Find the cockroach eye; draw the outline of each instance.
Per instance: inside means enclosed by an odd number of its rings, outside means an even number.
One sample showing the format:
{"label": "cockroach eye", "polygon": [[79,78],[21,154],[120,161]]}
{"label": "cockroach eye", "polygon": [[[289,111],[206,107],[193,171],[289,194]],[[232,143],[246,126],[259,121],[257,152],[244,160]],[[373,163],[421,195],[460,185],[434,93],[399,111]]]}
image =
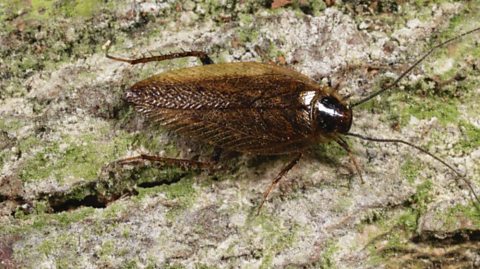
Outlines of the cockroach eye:
{"label": "cockroach eye", "polygon": [[316,115],[315,119],[318,129],[322,131],[330,133],[334,132],[341,133],[347,133],[350,129],[352,122],[352,111],[350,107],[346,105],[341,102],[336,98],[331,96],[326,96],[317,101],[315,105],[316,111]]}

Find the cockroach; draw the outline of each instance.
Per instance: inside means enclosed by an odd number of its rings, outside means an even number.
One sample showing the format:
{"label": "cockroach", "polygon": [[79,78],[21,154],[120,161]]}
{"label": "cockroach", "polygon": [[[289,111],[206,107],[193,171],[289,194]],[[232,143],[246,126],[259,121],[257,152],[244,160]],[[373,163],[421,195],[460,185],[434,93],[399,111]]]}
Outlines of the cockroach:
{"label": "cockroach", "polygon": [[[152,76],[136,83],[128,89],[124,95],[126,101],[134,105],[137,111],[145,115],[148,119],[192,140],[212,145],[217,149],[257,155],[292,155],[292,159],[278,174],[264,193],[260,209],[271,191],[281,178],[299,162],[304,152],[314,144],[333,141],[340,145],[348,154],[360,177],[361,173],[353,154],[343,136],[350,136],[370,141],[397,143],[412,147],[432,157],[464,180],[476,200],[480,202],[472,186],[464,176],[448,163],[424,149],[404,140],[376,138],[350,132],[353,118],[352,109],[391,89],[435,50],[469,34],[480,31],[479,27],[449,39],[433,47],[392,82],[381,89],[356,102],[350,104],[332,87],[320,85],[303,74],[282,66],[254,62],[216,63],[203,51],[191,51],[131,59],[113,56],[108,53],[110,42],[105,45],[106,58],[134,65],[185,57],[198,57],[203,65],[169,71]],[[174,159],[151,155],[140,155],[120,160],[122,164],[146,160],[176,165],[209,168],[213,163],[181,159]]]}

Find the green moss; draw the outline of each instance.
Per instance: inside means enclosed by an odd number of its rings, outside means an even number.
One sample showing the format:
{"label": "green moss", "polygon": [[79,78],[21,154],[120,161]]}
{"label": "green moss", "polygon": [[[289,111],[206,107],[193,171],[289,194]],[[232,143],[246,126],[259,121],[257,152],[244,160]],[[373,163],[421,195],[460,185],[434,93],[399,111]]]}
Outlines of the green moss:
{"label": "green moss", "polygon": [[[44,239],[41,243],[37,245],[32,248],[27,248],[22,250],[22,255],[26,258],[35,259],[39,254],[51,257],[55,257],[55,261],[58,268],[71,268],[76,265],[76,261],[72,260],[72,254],[67,253],[75,253],[74,249],[76,248],[75,242],[78,242],[78,238],[74,235],[70,234],[59,234],[49,238]],[[70,266],[65,266],[68,264]]]}
{"label": "green moss", "polygon": [[86,0],[82,1],[78,0],[66,0],[62,1],[52,0],[34,0],[28,1],[18,0],[14,0],[5,5],[6,11],[5,16],[9,17],[22,10],[27,13],[24,15],[27,19],[48,20],[55,16],[73,17],[77,16],[84,17],[91,17],[100,12],[102,8],[107,8],[112,7],[112,2],[109,3],[101,0]]}
{"label": "green moss", "polygon": [[[163,182],[164,184],[156,186],[145,188],[139,187],[138,190],[139,192],[135,199],[141,200],[147,196],[161,192],[165,191],[165,186],[174,185],[179,180],[187,175],[187,173],[181,169],[176,167],[164,167],[158,168],[152,167],[148,167],[137,172],[136,173],[137,177],[136,184],[155,182]],[[179,188],[178,186],[175,188]]]}
{"label": "green moss", "polygon": [[[83,184],[79,184],[75,186],[74,186],[67,192],[63,194],[61,199],[64,201],[70,200],[75,201],[81,201],[86,197],[90,195],[95,195],[94,190],[90,187],[88,187]],[[97,181],[99,186],[97,187],[98,189],[102,188],[101,183],[100,181]],[[98,195],[102,195],[104,193],[99,193],[102,191],[98,191]]]}
{"label": "green moss", "polygon": [[282,225],[280,221],[267,213],[261,213],[249,220],[251,226],[258,226],[262,229],[259,231],[263,239],[263,243],[264,253],[262,261],[260,268],[271,268],[271,264],[274,258],[277,254],[283,250],[292,246],[296,242],[299,228],[298,226],[294,225],[291,227],[286,227]]}
{"label": "green moss", "polygon": [[[156,182],[165,184],[169,184],[175,182],[179,180],[183,177],[189,173],[178,167],[164,166],[166,167],[155,168],[157,167],[147,167],[137,172],[136,175],[137,178],[136,183],[139,185],[143,183],[149,183]],[[142,198],[141,196],[138,198]]]}
{"label": "green moss", "polygon": [[[372,238],[373,242],[367,246],[369,253],[368,264],[372,266],[377,265],[384,265],[389,262],[389,257],[394,256],[401,250],[408,248],[409,239],[413,232],[413,227],[416,227],[416,214],[411,214],[412,210],[408,209],[399,216],[392,218],[385,218],[378,222],[379,227],[381,227],[378,233],[372,234]],[[380,243],[381,253],[378,248],[378,244]]]}
{"label": "green moss", "polygon": [[340,146],[336,143],[334,142],[331,142],[327,143],[320,143],[312,146],[312,151],[318,159],[329,160],[337,160],[343,157],[348,155],[346,151]]}
{"label": "green moss", "polygon": [[25,126],[26,123],[18,119],[14,119],[5,117],[1,118],[0,119],[0,129],[1,131],[10,132],[16,131],[22,127]]}
{"label": "green moss", "polygon": [[322,11],[326,9],[327,7],[324,1],[322,0],[312,0],[308,2],[312,10],[312,14],[315,16],[320,16]]}
{"label": "green moss", "polygon": [[53,240],[49,239],[44,239],[37,247],[38,252],[42,254],[47,256],[51,254],[55,248],[55,243]]}
{"label": "green moss", "polygon": [[415,209],[420,212],[419,213],[423,214],[425,212],[426,208],[432,197],[432,193],[431,192],[433,187],[433,183],[429,180],[428,180],[417,186],[415,195],[413,196],[412,201],[415,206]]}
{"label": "green moss", "polygon": [[329,268],[337,268],[334,261],[334,255],[339,249],[339,248],[336,242],[330,241],[326,244],[326,247],[322,254],[320,261],[320,265],[319,267],[324,269]]}
{"label": "green moss", "polygon": [[120,203],[110,203],[102,212],[102,218],[107,219],[115,219],[117,218],[126,210],[124,206]]}
{"label": "green moss", "polygon": [[131,230],[130,227],[123,227],[125,228],[121,231],[123,232],[121,233],[124,238],[127,239],[129,238],[131,234]]}
{"label": "green moss", "polygon": [[[390,121],[397,121],[403,126],[407,124],[412,115],[420,119],[429,119],[436,116],[441,124],[457,123],[461,114],[458,107],[467,106],[477,97],[473,90],[478,89],[479,81],[474,77],[478,76],[478,71],[465,66],[466,58],[475,59],[480,57],[480,47],[474,42],[478,37],[478,32],[465,37],[437,50],[422,63],[427,78],[435,79],[441,82],[451,82],[440,86],[432,81],[422,79],[406,87],[405,92],[394,89],[384,95],[389,101],[384,100],[380,102],[373,100],[361,106],[361,108],[382,113],[388,112],[382,116]],[[470,12],[461,12],[450,21],[448,28],[438,32],[440,36],[431,39],[431,44],[425,45],[424,52],[435,45],[441,42],[473,28],[468,26],[476,19],[480,19],[480,5],[476,3],[467,3],[465,8]],[[418,19],[418,14],[427,11],[431,14],[431,2],[423,6],[416,5],[412,7],[407,4],[404,10],[407,17],[411,15]],[[454,64],[450,69],[443,71],[444,63],[451,60]],[[467,78],[462,81],[452,80],[457,74],[461,74]],[[427,21],[432,15],[428,15]],[[375,88],[379,88],[378,84]]]}
{"label": "green moss", "polygon": [[459,151],[472,151],[478,149],[480,146],[480,129],[466,121],[460,121],[459,125],[461,129],[463,135],[460,141],[458,142],[454,145],[454,149],[458,152]]}
{"label": "green moss", "polygon": [[417,186],[415,194],[410,198],[411,207],[406,208],[397,218],[391,219],[394,221],[389,221],[383,222],[387,227],[393,225],[402,227],[405,232],[412,233],[416,231],[418,223],[418,219],[426,212],[427,206],[430,202],[432,195],[431,191],[433,185],[431,181],[425,181],[425,182]]}
{"label": "green moss", "polygon": [[417,221],[419,217],[418,211],[414,209],[409,208],[398,218],[398,222],[402,227],[408,231],[413,232],[416,230],[417,226]]}
{"label": "green moss", "polygon": [[249,43],[256,40],[258,38],[259,34],[257,27],[255,27],[254,23],[254,19],[253,15],[249,14],[241,14],[239,15],[240,23],[240,27],[238,31],[237,30],[237,35],[240,41],[244,43]]}
{"label": "green moss", "polygon": [[46,227],[57,226],[65,227],[73,223],[79,222],[93,215],[96,209],[88,207],[83,207],[72,211],[57,213],[59,214],[49,214],[45,213],[46,205],[42,202],[37,202],[35,205],[35,214],[26,215],[21,211],[17,211],[15,215],[16,219],[22,221],[14,225],[10,226],[6,226],[0,227],[0,233],[15,234],[20,234],[28,232],[34,230],[40,230],[46,228]]}
{"label": "green moss", "polygon": [[4,150],[2,151],[0,151],[0,168],[1,170],[7,159],[9,159],[11,156],[11,152]]}
{"label": "green moss", "polygon": [[[432,185],[431,181],[427,181],[417,186],[416,192],[409,200],[409,207],[404,208],[401,212],[394,213],[396,215],[386,214],[379,214],[375,212],[364,222],[369,225],[376,224],[378,231],[370,235],[372,241],[368,248],[370,253],[369,260],[369,264],[374,265],[379,265],[384,264],[389,261],[389,257],[397,255],[399,250],[408,249],[409,240],[416,232],[418,228],[418,220],[425,212],[432,196]],[[379,243],[383,251],[379,252],[377,247]]]}
{"label": "green moss", "polygon": [[204,264],[195,264],[195,269],[217,269],[218,267],[206,265]]}
{"label": "green moss", "polygon": [[345,212],[351,206],[353,202],[351,198],[343,197],[344,198],[339,198],[336,202],[335,207],[332,209],[336,212],[340,212],[338,213]]}
{"label": "green moss", "polygon": [[400,126],[404,126],[408,124],[412,116],[418,119],[430,119],[434,117],[443,125],[450,123],[457,123],[461,113],[458,109],[461,102],[458,98],[452,98],[449,94],[441,95],[437,94],[430,86],[423,81],[418,81],[412,86],[408,86],[404,92],[393,92],[383,102],[373,101],[368,102],[361,108],[374,112],[378,111],[385,120],[393,121],[400,124]]}
{"label": "green moss", "polygon": [[77,223],[93,215],[95,211],[95,209],[90,207],[82,207],[72,211],[70,211],[58,213],[52,216],[53,215],[45,215],[45,217],[49,217],[56,221],[56,222],[62,226],[67,226],[73,223]]}
{"label": "green moss", "polygon": [[22,153],[26,153],[37,147],[42,144],[41,140],[34,135],[32,135],[28,137],[19,141],[18,143],[18,147]]}
{"label": "green moss", "polygon": [[72,258],[70,257],[58,257],[56,260],[56,268],[61,269],[78,268],[79,268],[76,260],[72,264]]}
{"label": "green moss", "polygon": [[[121,38],[126,35],[111,27],[101,26],[95,22],[99,20],[96,15],[100,13],[104,16],[114,16],[110,11],[112,6],[119,4],[114,1],[90,0],[83,1],[77,0],[15,0],[0,2],[0,33],[11,41],[0,50],[0,57],[9,59],[8,63],[2,70],[3,77],[8,78],[3,84],[1,98],[13,96],[22,97],[28,93],[24,80],[34,73],[44,70],[53,70],[63,63],[70,64],[79,58],[83,59],[88,55],[98,52],[99,47],[105,42],[105,38],[113,36]],[[10,57],[15,54],[22,57]]]}
{"label": "green moss", "polygon": [[75,1],[75,4],[72,9],[73,12],[72,12],[71,16],[79,15],[85,17],[89,17],[93,16],[96,12],[98,12],[101,5],[106,1],[92,0],[84,0],[80,1]]}
{"label": "green moss", "polygon": [[367,250],[369,251],[370,255],[369,255],[367,263],[371,268],[378,267],[381,265],[385,265],[386,263],[385,258],[380,255],[379,256],[378,250],[373,247],[368,247]]}
{"label": "green moss", "polygon": [[27,161],[20,173],[21,179],[25,181],[32,181],[36,179],[45,179],[50,175],[52,168],[49,166],[53,166],[53,163],[48,160],[48,152],[54,151],[58,151],[58,145],[53,145],[48,147],[44,148],[44,152],[40,152],[36,154],[33,158]]}
{"label": "green moss", "polygon": [[183,266],[178,264],[168,264],[163,268],[170,269],[182,269],[187,268]]}
{"label": "green moss", "polygon": [[255,20],[253,15],[251,14],[240,14],[239,17],[239,21],[242,25],[240,26],[248,26],[252,24]]}
{"label": "green moss", "polygon": [[136,259],[134,259],[132,260],[126,261],[121,267],[121,268],[126,269],[132,269],[139,268],[138,264]]}
{"label": "green moss", "polygon": [[403,163],[401,167],[401,171],[403,175],[407,180],[408,183],[413,184],[418,175],[418,174],[422,167],[421,163],[417,160],[414,160],[410,157],[408,157]]}
{"label": "green moss", "polygon": [[444,224],[447,228],[452,229],[458,229],[464,227],[459,227],[460,223],[469,223],[476,228],[480,228],[480,212],[476,206],[472,204],[465,205],[456,205],[450,208],[445,212],[439,212],[440,216],[437,217],[444,220]]}
{"label": "green moss", "polygon": [[46,202],[44,201],[35,201],[34,204],[35,214],[39,215],[47,212],[48,210],[48,206]]}
{"label": "green moss", "polygon": [[180,181],[170,184],[165,184],[153,187],[145,188],[138,187],[138,194],[135,198],[136,200],[140,200],[147,196],[158,193],[164,193],[166,197],[174,202],[175,206],[170,209],[167,214],[168,219],[172,220],[181,212],[187,208],[193,205],[195,201],[197,196],[196,191],[193,185],[195,180],[190,176],[184,177],[184,172],[180,175],[183,177]]}
{"label": "green moss", "polygon": [[257,52],[259,53],[262,62],[278,62],[279,58],[285,56],[285,52],[276,46],[275,42],[266,40],[264,41],[267,42],[263,47],[262,45],[262,49],[259,47]]}
{"label": "green moss", "polygon": [[32,0],[30,1],[31,5],[31,9],[29,13],[30,17],[40,19],[38,18],[46,19],[50,16],[53,15],[52,13],[54,2],[53,0]]}
{"label": "green moss", "polygon": [[148,258],[148,262],[146,266],[145,265],[145,269],[153,269],[158,268],[157,264],[154,258],[150,257]]}
{"label": "green moss", "polygon": [[[212,8],[209,9],[210,16],[206,16],[205,19],[210,20],[214,19],[217,23],[217,25],[223,25],[225,16],[230,15],[233,20],[238,20],[238,15],[240,10],[242,6],[239,2],[230,0],[228,1],[208,0],[206,1]],[[250,5],[250,8],[246,8],[247,10],[250,9],[248,13],[253,12],[257,9],[262,5],[262,1],[266,0],[256,1],[248,1],[244,1],[243,7]],[[203,1],[197,1],[197,3],[201,3]]]}
{"label": "green moss", "polygon": [[192,205],[196,197],[196,192],[193,186],[194,182],[193,178],[185,178],[178,182],[170,185],[163,185],[159,187],[163,187],[163,191],[168,199],[177,200],[180,204],[184,206],[188,206]]}
{"label": "green moss", "polygon": [[[477,1],[471,1],[462,3],[465,12],[460,12],[451,19],[448,24],[448,28],[444,30],[440,33],[440,39],[445,40],[455,36],[462,32],[470,30],[476,27],[476,25],[472,25],[472,22],[480,20],[480,7]],[[478,38],[478,34],[479,33],[462,38],[465,39],[454,43],[453,45],[449,46],[449,51],[454,53],[455,57],[462,57],[466,55],[479,56],[480,51],[479,47],[475,45],[473,41]],[[454,50],[451,49],[455,46]]]}
{"label": "green moss", "polygon": [[388,240],[386,246],[386,248],[387,252],[383,254],[388,255],[394,255],[397,250],[405,249],[408,243],[408,237],[405,233],[400,232],[393,234],[393,233],[388,236]]}
{"label": "green moss", "polygon": [[428,22],[432,20],[432,6],[435,5],[440,6],[445,3],[453,3],[458,1],[452,0],[437,0],[433,1],[429,0],[425,0],[403,1],[394,0],[392,1],[385,1],[379,2],[379,5],[385,4],[382,2],[390,2],[395,5],[401,5],[401,8],[393,15],[399,16],[397,15],[402,15],[404,21],[402,21],[402,27],[406,21],[414,19],[419,19],[424,22]]}
{"label": "green moss", "polygon": [[113,241],[112,240],[108,240],[103,242],[100,251],[100,258],[105,258],[113,254],[115,250],[115,245]]}
{"label": "green moss", "polygon": [[253,28],[241,28],[237,33],[239,40],[244,43],[250,43],[254,41],[258,38],[259,34],[259,32]]}
{"label": "green moss", "polygon": [[107,163],[114,160],[123,154],[129,146],[130,136],[126,135],[120,135],[109,141],[99,141],[100,137],[98,137],[93,134],[85,134],[78,137],[66,137],[60,142],[51,142],[24,163],[20,176],[22,180],[27,181],[42,180],[48,178],[53,178],[60,182],[69,177],[78,178],[82,178],[88,180],[95,179],[101,167]]}
{"label": "green moss", "polygon": [[169,143],[164,143],[166,142],[159,138],[163,135],[165,131],[161,128],[157,128],[156,126],[152,126],[152,128],[149,128],[148,131],[142,132],[135,134],[132,140],[132,147],[136,148],[137,147],[142,147],[146,148],[149,152],[154,153],[158,153],[164,151],[166,156],[170,157],[174,157],[178,156],[179,152],[176,145],[173,141],[169,141]]}
{"label": "green moss", "polygon": [[433,97],[426,100],[421,100],[417,98],[411,98],[408,103],[405,103],[405,107],[401,113],[400,120],[400,125],[406,125],[410,119],[411,115],[419,119],[430,119],[436,117],[441,124],[445,125],[448,123],[454,123],[459,119],[460,113],[458,110],[458,101],[450,99],[451,100],[445,99],[444,100],[433,98]]}

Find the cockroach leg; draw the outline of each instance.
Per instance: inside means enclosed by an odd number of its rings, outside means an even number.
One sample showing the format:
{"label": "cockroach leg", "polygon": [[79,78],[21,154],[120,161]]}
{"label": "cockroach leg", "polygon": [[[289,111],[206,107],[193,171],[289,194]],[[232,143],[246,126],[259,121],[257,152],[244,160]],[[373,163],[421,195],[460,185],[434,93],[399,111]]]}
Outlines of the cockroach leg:
{"label": "cockroach leg", "polygon": [[190,169],[194,168],[202,170],[214,168],[214,164],[209,162],[202,162],[185,159],[181,159],[169,158],[153,155],[140,154],[142,155],[130,157],[123,159],[117,160],[116,163],[123,165],[132,164],[141,162],[148,161],[159,163],[163,165],[169,165],[174,166],[181,167],[185,169]]}
{"label": "cockroach leg", "polygon": [[289,171],[298,163],[302,156],[302,153],[300,153],[295,156],[293,160],[288,163],[272,181],[270,185],[266,190],[263,195],[263,197],[262,201],[259,206],[257,212],[257,216],[260,212],[260,211],[268,197],[268,196],[273,189],[288,171]]}
{"label": "cockroach leg", "polygon": [[143,57],[136,59],[131,59],[118,57],[107,54],[112,43],[109,41],[104,45],[105,53],[106,57],[113,60],[124,62],[134,65],[138,64],[151,62],[168,60],[173,59],[187,57],[198,57],[203,65],[214,64],[213,60],[209,57],[207,53],[202,51],[185,51],[181,52],[162,55],[158,55],[147,57]]}
{"label": "cockroach leg", "polygon": [[[359,176],[362,183],[363,184],[365,183],[363,178],[361,170],[359,165],[347,142],[341,138],[339,136],[335,141],[345,150],[346,150],[352,163],[354,166]],[[351,181],[349,184],[351,185]]]}

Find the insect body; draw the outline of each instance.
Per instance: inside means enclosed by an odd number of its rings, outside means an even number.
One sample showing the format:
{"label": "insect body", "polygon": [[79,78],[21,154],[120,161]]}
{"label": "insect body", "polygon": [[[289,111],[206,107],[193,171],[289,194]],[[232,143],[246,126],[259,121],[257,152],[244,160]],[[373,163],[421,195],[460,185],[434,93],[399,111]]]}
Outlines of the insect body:
{"label": "insect body", "polygon": [[[152,76],[133,85],[125,94],[125,99],[153,121],[157,122],[178,133],[194,140],[210,144],[217,148],[257,155],[275,155],[290,154],[295,156],[280,172],[265,192],[261,206],[277,182],[300,160],[302,153],[314,144],[334,141],[347,151],[360,176],[360,170],[349,148],[342,135],[347,135],[371,141],[401,143],[412,147],[427,154],[443,164],[458,175],[462,176],[457,170],[444,161],[424,149],[403,140],[372,138],[349,132],[353,118],[352,108],[369,100],[392,87],[436,49],[461,37],[480,30],[476,28],[436,45],[405,71],[391,84],[350,105],[332,88],[319,85],[308,77],[290,69],[274,65],[250,62],[214,64],[205,52],[193,51],[135,59],[126,59],[108,55],[109,42],[107,45],[107,57],[114,60],[135,64],[185,57],[198,57],[204,65],[170,71]],[[171,159],[157,156],[141,155],[122,160],[121,162],[148,160],[183,165],[209,166],[209,164],[188,160]],[[468,180],[464,179],[476,200],[480,202]]]}
{"label": "insect body", "polygon": [[342,100],[340,96],[329,88],[320,86],[306,76],[289,69],[273,65],[250,62],[248,63],[236,63],[214,64],[176,70],[156,75],[133,85],[126,93],[126,100],[136,106],[139,111],[170,129],[189,138],[228,150],[254,154],[273,155],[303,152],[307,148],[316,143],[327,142],[338,137],[338,133],[347,133],[350,128],[352,120],[352,111]]}

